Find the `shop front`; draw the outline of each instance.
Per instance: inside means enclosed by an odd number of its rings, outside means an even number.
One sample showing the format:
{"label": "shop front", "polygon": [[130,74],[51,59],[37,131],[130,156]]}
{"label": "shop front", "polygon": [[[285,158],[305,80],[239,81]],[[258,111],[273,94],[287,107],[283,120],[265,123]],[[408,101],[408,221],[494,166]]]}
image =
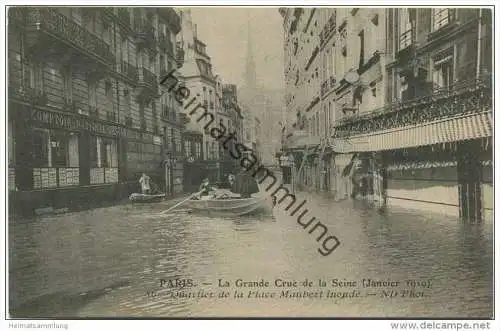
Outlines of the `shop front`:
{"label": "shop front", "polygon": [[129,193],[123,183],[126,167],[127,154],[124,146],[129,138],[136,139],[142,137],[140,132],[111,123],[99,121],[83,115],[32,108],[28,106],[13,105],[10,109],[14,115],[11,127],[12,136],[9,141],[9,167],[11,171],[9,187],[12,192],[10,199],[10,208],[13,213],[31,214],[38,209],[75,209],[88,207],[106,200],[114,200],[126,197]]}

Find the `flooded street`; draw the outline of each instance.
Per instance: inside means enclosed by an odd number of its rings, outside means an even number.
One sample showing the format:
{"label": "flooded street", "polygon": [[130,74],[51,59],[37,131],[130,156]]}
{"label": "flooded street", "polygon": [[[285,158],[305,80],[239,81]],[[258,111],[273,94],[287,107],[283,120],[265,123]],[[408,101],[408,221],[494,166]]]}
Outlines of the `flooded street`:
{"label": "flooded street", "polygon": [[[123,205],[11,223],[9,228],[10,304],[16,317],[234,317],[243,316],[306,317],[464,317],[485,318],[493,316],[493,227],[491,223],[480,225],[461,225],[456,219],[430,214],[421,214],[393,209],[383,216],[359,201],[334,202],[326,197],[308,196],[308,210],[339,238],[341,245],[327,257],[319,255],[316,238],[298,225],[295,219],[279,213],[275,220],[267,216],[237,219],[213,219],[181,211],[160,217],[151,214],[167,208],[161,204]],[[359,290],[360,296],[337,298],[233,298],[234,291],[247,292],[256,288],[236,288],[233,283],[240,278],[246,281],[269,281],[273,287],[275,279],[303,282],[307,278],[315,283],[310,291],[318,291],[318,279],[356,281],[358,286],[343,291]],[[409,280],[431,282],[421,297],[403,296],[387,297],[366,294],[361,285],[363,279],[405,282]],[[168,296],[170,289],[160,288],[160,280],[193,279],[195,298]],[[231,281],[229,298],[208,298],[198,293],[219,293],[218,279]],[[147,295],[153,291],[160,296]],[[282,292],[274,287],[269,291]]]}

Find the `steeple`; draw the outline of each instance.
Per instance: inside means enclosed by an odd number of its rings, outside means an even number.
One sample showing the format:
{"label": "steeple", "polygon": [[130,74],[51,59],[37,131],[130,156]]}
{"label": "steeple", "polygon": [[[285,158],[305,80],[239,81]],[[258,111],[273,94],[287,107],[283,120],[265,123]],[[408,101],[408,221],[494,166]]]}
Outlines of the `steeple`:
{"label": "steeple", "polygon": [[251,29],[250,10],[248,10],[247,21],[247,48],[246,63],[245,82],[248,88],[256,88],[256,68],[254,58],[253,48],[251,34]]}

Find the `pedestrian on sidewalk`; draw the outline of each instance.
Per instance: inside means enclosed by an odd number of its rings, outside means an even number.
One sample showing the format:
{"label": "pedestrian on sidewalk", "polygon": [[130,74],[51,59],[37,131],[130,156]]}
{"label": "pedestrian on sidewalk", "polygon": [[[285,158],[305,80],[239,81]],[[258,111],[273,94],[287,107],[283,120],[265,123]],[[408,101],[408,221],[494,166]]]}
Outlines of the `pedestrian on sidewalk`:
{"label": "pedestrian on sidewalk", "polygon": [[150,187],[150,177],[144,173],[142,173],[142,175],[139,180],[140,186],[141,184],[141,189],[143,194],[149,194],[151,190]]}

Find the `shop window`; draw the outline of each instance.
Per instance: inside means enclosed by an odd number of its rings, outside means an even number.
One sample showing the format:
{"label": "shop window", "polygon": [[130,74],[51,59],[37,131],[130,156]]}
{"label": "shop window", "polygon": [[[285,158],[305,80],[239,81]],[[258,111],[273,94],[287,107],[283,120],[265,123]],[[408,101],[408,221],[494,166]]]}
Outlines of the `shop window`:
{"label": "shop window", "polygon": [[32,152],[34,168],[33,169],[33,185],[35,189],[65,186],[78,185],[79,181],[79,156],[78,147],[79,139],[77,134],[64,131],[54,130],[33,130],[33,148]]}
{"label": "shop window", "polygon": [[117,144],[116,140],[95,136],[91,136],[90,147],[91,151],[90,156],[90,183],[94,184],[113,183],[118,181],[117,174],[118,176],[118,161]]}

